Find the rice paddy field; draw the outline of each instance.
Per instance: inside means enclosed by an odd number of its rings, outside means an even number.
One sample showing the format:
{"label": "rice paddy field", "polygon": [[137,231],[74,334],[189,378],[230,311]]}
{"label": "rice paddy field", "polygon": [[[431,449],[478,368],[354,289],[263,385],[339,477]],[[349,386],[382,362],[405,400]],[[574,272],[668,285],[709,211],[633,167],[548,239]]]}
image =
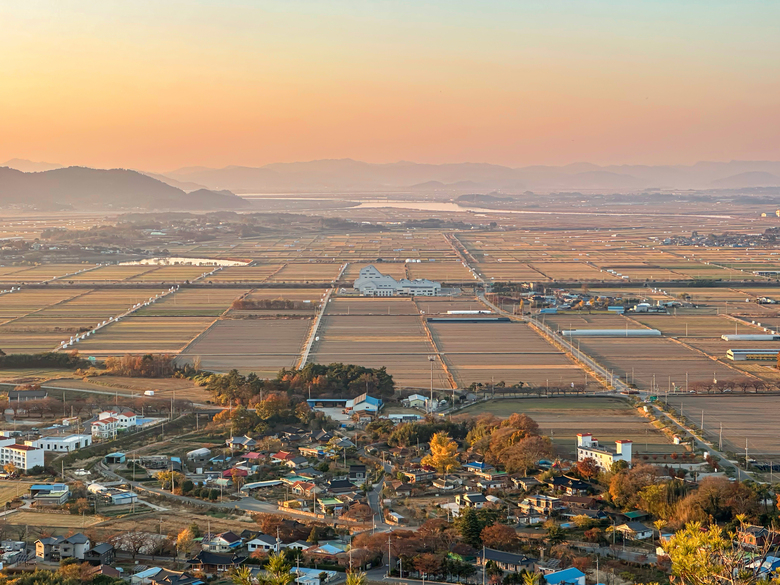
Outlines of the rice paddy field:
{"label": "rice paddy field", "polygon": [[698,382],[711,382],[713,378],[724,381],[732,380],[741,376],[740,372],[685,345],[663,337],[657,338],[583,338],[578,342],[581,350],[628,383],[634,383],[638,389],[653,390],[653,379],[659,392],[674,387],[679,389]]}
{"label": "rice paddy field", "polygon": [[742,394],[736,392],[732,394],[705,395],[707,394],[669,396],[668,401],[678,412],[682,409],[684,415],[700,426],[702,410],[704,414],[704,426],[706,435],[717,444],[721,423],[723,428],[724,450],[744,455],[746,438],[750,456],[762,461],[780,461],[780,443],[777,439],[777,429],[780,424],[780,395]]}
{"label": "rice paddy field", "polygon": [[269,277],[268,282],[289,282],[293,283],[306,282],[329,282],[334,281],[337,277],[341,268],[341,264],[324,264],[313,263],[309,264],[287,264],[279,271]]}
{"label": "rice paddy field", "polygon": [[28,266],[12,267],[0,267],[0,283],[6,284],[35,283],[51,280],[55,278],[69,279],[76,272],[91,268],[95,265],[92,264],[49,264],[32,267]]}
{"label": "rice paddy field", "polygon": [[94,283],[108,283],[125,281],[134,277],[140,275],[154,271],[158,267],[146,265],[113,265],[111,266],[104,266],[78,274],[68,279],[75,282]]}
{"label": "rice paddy field", "polygon": [[568,387],[572,383],[583,385],[586,379],[584,372],[563,353],[549,343],[526,324],[517,322],[469,323],[445,323],[437,322],[428,324],[435,343],[443,359],[450,369],[459,387],[465,387],[473,383],[491,384],[503,381],[509,386],[520,382],[533,387]]}
{"label": "rice paddy field", "polygon": [[325,314],[318,331],[319,340],[314,343],[309,361],[324,364],[336,362],[351,363],[368,367],[387,367],[387,371],[394,377],[397,387],[428,388],[431,383],[431,368],[433,368],[433,387],[451,389],[451,384],[438,358],[431,362],[427,357],[436,355],[436,350],[427,334],[421,317],[417,315],[337,315]]}
{"label": "rice paddy field", "polygon": [[423,262],[419,263],[409,263],[407,266],[407,272],[410,279],[426,279],[439,281],[447,283],[454,282],[463,282],[472,283],[474,278],[470,271],[460,262]]}
{"label": "rice paddy field", "polygon": [[411,298],[385,298],[337,297],[331,299],[326,310],[326,315],[376,315],[380,316],[397,315],[408,315],[415,316],[419,315],[418,305]]}
{"label": "rice paddy field", "polygon": [[61,342],[82,331],[86,331],[94,327],[99,323],[126,311],[133,305],[149,298],[149,290],[123,291],[105,290],[93,291],[81,289],[57,290],[25,289],[17,293],[3,296],[0,300],[0,315],[6,311],[4,300],[9,302],[7,315],[13,317],[0,324],[0,347],[7,353],[35,353],[53,351]]}
{"label": "rice paddy field", "polygon": [[664,453],[683,452],[681,447],[673,445],[665,435],[652,425],[623,399],[607,397],[569,396],[565,397],[506,399],[477,404],[459,412],[471,415],[486,413],[505,418],[514,413],[525,413],[537,422],[542,433],[551,437],[560,455],[568,457],[576,457],[576,434],[581,433],[592,433],[603,445],[614,447],[615,440],[632,440],[634,453]]}
{"label": "rice paddy field", "polygon": [[263,264],[261,265],[228,267],[210,276],[209,281],[216,283],[232,283],[251,282],[255,283],[264,282],[283,268],[284,264]]}
{"label": "rice paddy field", "polygon": [[234,300],[246,293],[246,289],[218,289],[207,288],[203,289],[181,289],[174,294],[169,295],[153,304],[139,310],[135,315],[148,317],[155,316],[188,316],[219,317],[229,309]]}
{"label": "rice paddy field", "polygon": [[82,353],[101,358],[126,354],[163,353],[177,353],[208,327],[215,320],[210,317],[152,317],[130,316],[101,330],[91,337],[79,343],[77,348]]}
{"label": "rice paddy field", "polygon": [[130,282],[144,282],[177,283],[194,280],[213,270],[213,267],[191,266],[167,266],[155,267],[154,269],[129,278]]}
{"label": "rice paddy field", "polygon": [[551,279],[545,275],[535,270],[527,264],[515,261],[503,262],[481,262],[477,265],[477,269],[486,279],[504,282],[547,282]]}
{"label": "rice paddy field", "polygon": [[243,373],[253,372],[262,377],[274,377],[281,368],[295,366],[298,362],[312,323],[311,319],[271,319],[221,320],[216,322],[184,350],[176,361],[180,363],[191,363],[196,357],[200,359],[202,368],[218,372],[227,372],[234,368]]}

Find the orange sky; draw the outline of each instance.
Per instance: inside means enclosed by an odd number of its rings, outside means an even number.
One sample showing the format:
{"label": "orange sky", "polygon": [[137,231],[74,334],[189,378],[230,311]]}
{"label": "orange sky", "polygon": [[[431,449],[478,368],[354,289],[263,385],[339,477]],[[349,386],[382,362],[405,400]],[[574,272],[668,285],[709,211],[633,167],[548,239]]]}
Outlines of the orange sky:
{"label": "orange sky", "polygon": [[423,2],[384,0],[266,2],[155,0],[127,2],[59,1],[0,3],[0,56],[0,162],[15,157],[59,163],[165,171],[184,166],[262,165],[271,162],[347,157],[374,162],[488,162],[517,166],[585,161],[600,163],[691,163],[699,160],[780,159],[780,36],[776,32],[780,11],[778,3],[692,2],[559,2],[555,1]]}

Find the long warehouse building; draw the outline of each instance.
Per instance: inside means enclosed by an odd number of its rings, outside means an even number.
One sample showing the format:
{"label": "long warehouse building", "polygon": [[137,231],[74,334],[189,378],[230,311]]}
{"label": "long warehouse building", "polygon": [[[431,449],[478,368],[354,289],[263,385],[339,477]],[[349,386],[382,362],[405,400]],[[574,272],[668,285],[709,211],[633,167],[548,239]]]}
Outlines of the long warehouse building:
{"label": "long warehouse building", "polygon": [[726,357],[734,361],[776,361],[780,352],[780,349],[764,349],[729,349],[726,353]]}
{"label": "long warehouse building", "polygon": [[661,337],[661,331],[653,329],[583,329],[581,330],[565,330],[560,333],[565,337]]}

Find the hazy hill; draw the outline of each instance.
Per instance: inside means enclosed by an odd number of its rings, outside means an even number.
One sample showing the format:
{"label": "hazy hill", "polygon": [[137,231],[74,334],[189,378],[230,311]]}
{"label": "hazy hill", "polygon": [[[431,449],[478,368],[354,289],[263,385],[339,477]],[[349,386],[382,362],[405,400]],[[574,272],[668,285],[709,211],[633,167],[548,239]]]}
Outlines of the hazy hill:
{"label": "hazy hill", "polygon": [[189,194],[182,190],[135,171],[119,169],[101,170],[78,167],[71,167],[39,172],[27,173],[5,167],[0,167],[0,207],[11,205],[22,205],[45,209],[69,208],[86,209],[204,210],[243,208],[249,205],[246,201],[230,192],[216,192],[203,189]]}
{"label": "hazy hill", "polygon": [[774,174],[763,171],[748,171],[713,181],[712,185],[717,188],[724,188],[728,189],[754,187],[780,186],[780,177]]}
{"label": "hazy hill", "polygon": [[9,160],[4,163],[0,164],[0,167],[7,167],[24,172],[39,172],[63,168],[63,166],[55,163],[37,162],[24,159],[15,158]]}
{"label": "hazy hill", "polygon": [[[759,161],[702,162],[687,166],[681,165],[654,166],[644,165],[623,165],[601,166],[589,163],[578,163],[562,166],[532,166],[517,168],[480,163],[444,164],[420,164],[404,161],[386,164],[376,164],[346,159],[288,163],[277,163],[259,167],[229,167],[218,169],[191,166],[164,174],[178,181],[200,184],[211,189],[227,189],[238,192],[367,191],[422,190],[458,192],[490,191],[497,190],[519,193],[528,190],[539,192],[563,190],[573,190],[628,193],[650,188],[675,189],[746,188],[768,184],[769,175],[780,175],[780,162]],[[723,186],[715,182],[725,180]]]}

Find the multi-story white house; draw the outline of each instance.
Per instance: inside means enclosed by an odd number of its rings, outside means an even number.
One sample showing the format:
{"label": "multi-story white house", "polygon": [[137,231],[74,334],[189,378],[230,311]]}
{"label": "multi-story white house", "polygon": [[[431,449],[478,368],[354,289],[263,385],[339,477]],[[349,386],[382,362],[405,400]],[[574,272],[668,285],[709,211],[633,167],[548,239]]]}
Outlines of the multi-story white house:
{"label": "multi-story white house", "polygon": [[598,440],[592,437],[591,433],[581,433],[577,435],[577,454],[578,462],[589,458],[593,459],[600,468],[605,471],[610,471],[614,463],[618,461],[625,461],[630,465],[632,461],[632,441],[628,440],[619,440],[615,442],[615,449],[613,449],[599,445]]}
{"label": "multi-story white house", "polygon": [[84,434],[75,434],[66,436],[46,436],[33,441],[26,441],[25,444],[48,451],[57,452],[72,452],[88,446],[92,444],[92,436]]}
{"label": "multi-story white house", "polygon": [[117,420],[117,427],[121,429],[125,429],[137,426],[137,415],[132,411],[124,409],[122,410],[110,410],[101,412],[98,416],[98,420],[102,420],[110,418],[113,418]]}
{"label": "multi-story white house", "polygon": [[93,422],[91,425],[91,433],[93,438],[98,437],[102,439],[112,438],[115,437],[119,428],[117,419],[112,417],[103,418]]}
{"label": "multi-story white house", "polygon": [[370,265],[361,269],[358,277],[352,286],[364,296],[394,296],[399,295],[422,296],[436,296],[441,294],[441,283],[425,279],[416,279],[412,280],[406,279],[397,280],[391,276],[382,274],[376,267]]}
{"label": "multi-story white house", "polygon": [[91,433],[93,437],[107,438],[111,438],[115,437],[118,431],[128,429],[137,426],[137,415],[132,411],[124,409],[115,409],[101,412],[98,416],[98,420],[93,422],[91,426]]}
{"label": "multi-story white house", "polygon": [[44,466],[44,450],[28,445],[19,445],[15,444],[15,439],[11,438],[0,439],[0,467],[11,463],[18,469],[27,471],[36,466]]}

